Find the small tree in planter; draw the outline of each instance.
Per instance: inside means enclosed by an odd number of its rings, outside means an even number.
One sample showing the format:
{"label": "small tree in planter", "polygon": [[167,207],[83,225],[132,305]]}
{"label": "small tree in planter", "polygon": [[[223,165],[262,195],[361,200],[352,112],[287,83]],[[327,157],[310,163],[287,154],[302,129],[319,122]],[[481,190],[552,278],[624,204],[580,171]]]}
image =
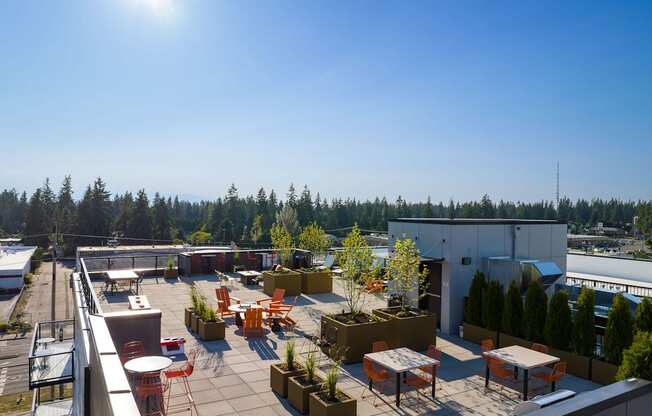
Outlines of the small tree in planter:
{"label": "small tree in planter", "polygon": [[568,303],[568,296],[565,291],[561,290],[554,294],[550,302],[544,330],[545,339],[549,346],[558,349],[566,351],[569,349],[570,340],[572,329],[572,321],[571,312]]}
{"label": "small tree in planter", "polygon": [[164,272],[164,277],[167,278],[173,278],[178,276],[178,273],[176,269],[175,270],[175,265],[174,260],[172,256],[168,256],[166,266],[166,268]]}
{"label": "small tree in planter", "polygon": [[605,330],[604,343],[604,352],[606,360],[610,363],[617,365],[621,364],[623,351],[631,345],[633,337],[633,324],[628,302],[622,294],[618,293],[613,299],[612,306],[609,313]]}
{"label": "small tree in planter", "polygon": [[644,297],[641,302],[638,306],[636,310],[635,321],[635,330],[643,332],[652,332],[652,298]]}
{"label": "small tree in planter", "polygon": [[343,241],[343,250],[338,253],[338,257],[339,263],[342,269],[342,277],[341,281],[344,287],[344,295],[348,308],[348,312],[353,323],[353,318],[360,313],[363,304],[365,300],[365,293],[360,284],[363,277],[372,267],[373,259],[372,252],[361,234],[356,223],[352,230]]}
{"label": "small tree in planter", "polygon": [[502,330],[507,334],[516,337],[522,337],[522,329],[523,305],[519,287],[513,280],[509,286],[505,299],[503,311]]}
{"label": "small tree in planter", "polygon": [[291,405],[303,414],[307,413],[309,409],[309,395],[314,392],[319,391],[321,386],[322,380],[316,376],[315,372],[316,368],[316,355],[314,351],[308,352],[308,354],[304,363],[305,375],[294,376],[289,378],[288,385],[288,399]]}
{"label": "small tree in planter", "polygon": [[483,294],[482,304],[483,314],[483,323],[486,328],[496,331],[500,330],[502,322],[502,317],[504,302],[503,288],[498,281],[493,280],[489,282]]}
{"label": "small tree in planter", "polygon": [[272,364],[270,367],[270,385],[273,391],[283,397],[287,397],[288,393],[288,381],[289,377],[296,376],[303,374],[304,370],[295,360],[295,346],[294,341],[291,340],[285,343],[285,353],[284,362],[280,364]]}
{"label": "small tree in planter", "polygon": [[425,296],[425,293],[419,293],[425,284],[426,278],[429,273],[427,267],[419,272],[420,258],[415,242],[409,239],[400,240],[396,240],[394,253],[389,259],[387,264],[386,273],[387,279],[394,282],[394,289],[400,301],[400,310],[395,314],[399,317],[405,317],[410,316],[411,305],[407,302],[411,300],[416,303],[419,298]]}
{"label": "small tree in planter", "polygon": [[486,282],[484,274],[478,270],[475,274],[470,287],[467,302],[465,314],[465,321],[471,324],[479,326],[483,326],[483,307],[482,309],[483,294],[486,287]]}
{"label": "small tree in planter", "polygon": [[289,231],[280,223],[276,223],[271,227],[270,232],[272,246],[278,255],[281,263],[284,267],[289,267],[292,253],[293,243],[294,245],[293,238]]}
{"label": "small tree in planter", "polygon": [[339,365],[334,365],[326,374],[326,378],[321,391],[310,394],[310,412],[311,416],[351,416],[356,414],[357,408],[357,401],[337,389],[337,381],[339,373]]}
{"label": "small tree in planter", "polygon": [[329,243],[326,233],[317,223],[312,223],[305,226],[299,236],[299,248],[309,251],[314,254],[322,254],[328,249]]}
{"label": "small tree in planter", "polygon": [[595,346],[595,295],[593,290],[588,288],[582,288],[577,301],[577,309],[575,314],[572,333],[571,337],[574,350],[579,354],[585,356],[590,357],[594,356]]}
{"label": "small tree in planter", "polygon": [[544,342],[544,330],[547,308],[547,297],[540,283],[536,282],[532,282],[528,287],[525,297],[524,310],[524,334],[528,340],[536,342]]}
{"label": "small tree in planter", "polygon": [[631,346],[623,352],[623,356],[622,363],[619,368],[616,376],[616,380],[624,380],[632,377],[641,378],[648,380],[652,380],[652,332],[644,332],[642,331],[637,333]]}

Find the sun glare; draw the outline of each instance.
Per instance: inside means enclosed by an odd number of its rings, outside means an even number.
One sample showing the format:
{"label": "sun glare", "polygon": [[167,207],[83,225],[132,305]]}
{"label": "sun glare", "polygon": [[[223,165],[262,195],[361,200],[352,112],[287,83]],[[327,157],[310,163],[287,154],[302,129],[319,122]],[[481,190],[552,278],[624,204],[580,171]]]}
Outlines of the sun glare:
{"label": "sun glare", "polygon": [[172,15],[175,11],[175,0],[131,0],[131,4],[137,8],[145,12],[159,16],[167,16]]}

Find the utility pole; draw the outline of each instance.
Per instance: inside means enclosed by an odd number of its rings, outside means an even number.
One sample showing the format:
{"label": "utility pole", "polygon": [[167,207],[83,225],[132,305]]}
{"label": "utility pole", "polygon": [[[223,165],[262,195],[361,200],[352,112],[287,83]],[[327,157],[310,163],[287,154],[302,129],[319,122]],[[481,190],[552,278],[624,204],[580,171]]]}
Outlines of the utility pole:
{"label": "utility pole", "polygon": [[560,200],[559,183],[559,162],[557,162],[556,179],[556,197],[557,209],[559,209]]}

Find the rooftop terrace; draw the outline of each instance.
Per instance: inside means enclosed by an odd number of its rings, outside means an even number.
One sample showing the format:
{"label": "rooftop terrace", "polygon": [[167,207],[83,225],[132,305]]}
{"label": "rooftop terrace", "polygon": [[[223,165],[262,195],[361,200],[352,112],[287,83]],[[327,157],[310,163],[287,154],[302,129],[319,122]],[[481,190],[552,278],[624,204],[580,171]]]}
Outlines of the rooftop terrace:
{"label": "rooftop terrace", "polygon": [[[280,362],[285,342],[295,338],[299,354],[315,348],[307,337],[318,334],[321,314],[342,311],[344,299],[341,284],[335,281],[333,294],[301,295],[291,315],[299,323],[294,331],[278,333],[267,331],[263,337],[245,339],[231,317],[227,319],[226,340],[204,342],[195,337],[184,325],[184,308],[189,305],[189,288],[193,282],[215,308],[214,289],[220,284],[213,274],[175,280],[146,278],[141,287],[141,293],[147,296],[152,307],[162,312],[161,336],[185,336],[187,349],[198,347],[200,352],[190,384],[200,415],[279,415],[298,414],[286,401],[273,393],[270,387],[270,364]],[[438,371],[436,399],[432,400],[411,392],[402,400],[400,409],[394,405],[394,391],[390,389],[376,397],[368,394],[360,398],[368,383],[361,364],[344,365],[340,377],[339,388],[358,400],[357,415],[411,415],[424,414],[447,415],[469,414],[480,415],[508,415],[520,400],[519,384],[509,387],[492,382],[488,391],[484,386],[484,366],[479,346],[453,336],[439,336],[436,344],[442,352],[441,366]],[[128,310],[127,293],[104,294],[102,282],[93,282],[103,313]],[[261,287],[245,286],[233,281],[230,293],[246,302],[266,297]],[[559,383],[559,387],[581,392],[600,387],[588,381],[568,375]],[[368,295],[367,309],[385,306],[386,302],[381,295]],[[190,414],[189,410],[172,408],[168,414]],[[319,362],[324,371],[332,363],[325,357]]]}

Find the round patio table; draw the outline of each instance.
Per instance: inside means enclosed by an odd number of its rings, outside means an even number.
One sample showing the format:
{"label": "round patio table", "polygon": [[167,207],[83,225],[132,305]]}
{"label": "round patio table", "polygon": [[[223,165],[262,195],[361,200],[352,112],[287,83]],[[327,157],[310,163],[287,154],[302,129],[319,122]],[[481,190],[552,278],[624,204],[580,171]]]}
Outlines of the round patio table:
{"label": "round patio table", "polygon": [[245,312],[250,309],[262,309],[262,306],[255,303],[242,303],[240,304],[236,304],[228,306],[228,310],[235,313],[235,322],[237,326],[243,326],[242,319],[240,314]]}
{"label": "round patio table", "polygon": [[166,369],[172,365],[172,360],[169,358],[161,356],[144,356],[127,361],[124,365],[124,369],[132,373],[140,373],[159,372]]}
{"label": "round patio table", "polygon": [[43,349],[47,349],[48,344],[55,342],[55,338],[51,337],[44,337],[36,340],[36,343],[43,346]]}

